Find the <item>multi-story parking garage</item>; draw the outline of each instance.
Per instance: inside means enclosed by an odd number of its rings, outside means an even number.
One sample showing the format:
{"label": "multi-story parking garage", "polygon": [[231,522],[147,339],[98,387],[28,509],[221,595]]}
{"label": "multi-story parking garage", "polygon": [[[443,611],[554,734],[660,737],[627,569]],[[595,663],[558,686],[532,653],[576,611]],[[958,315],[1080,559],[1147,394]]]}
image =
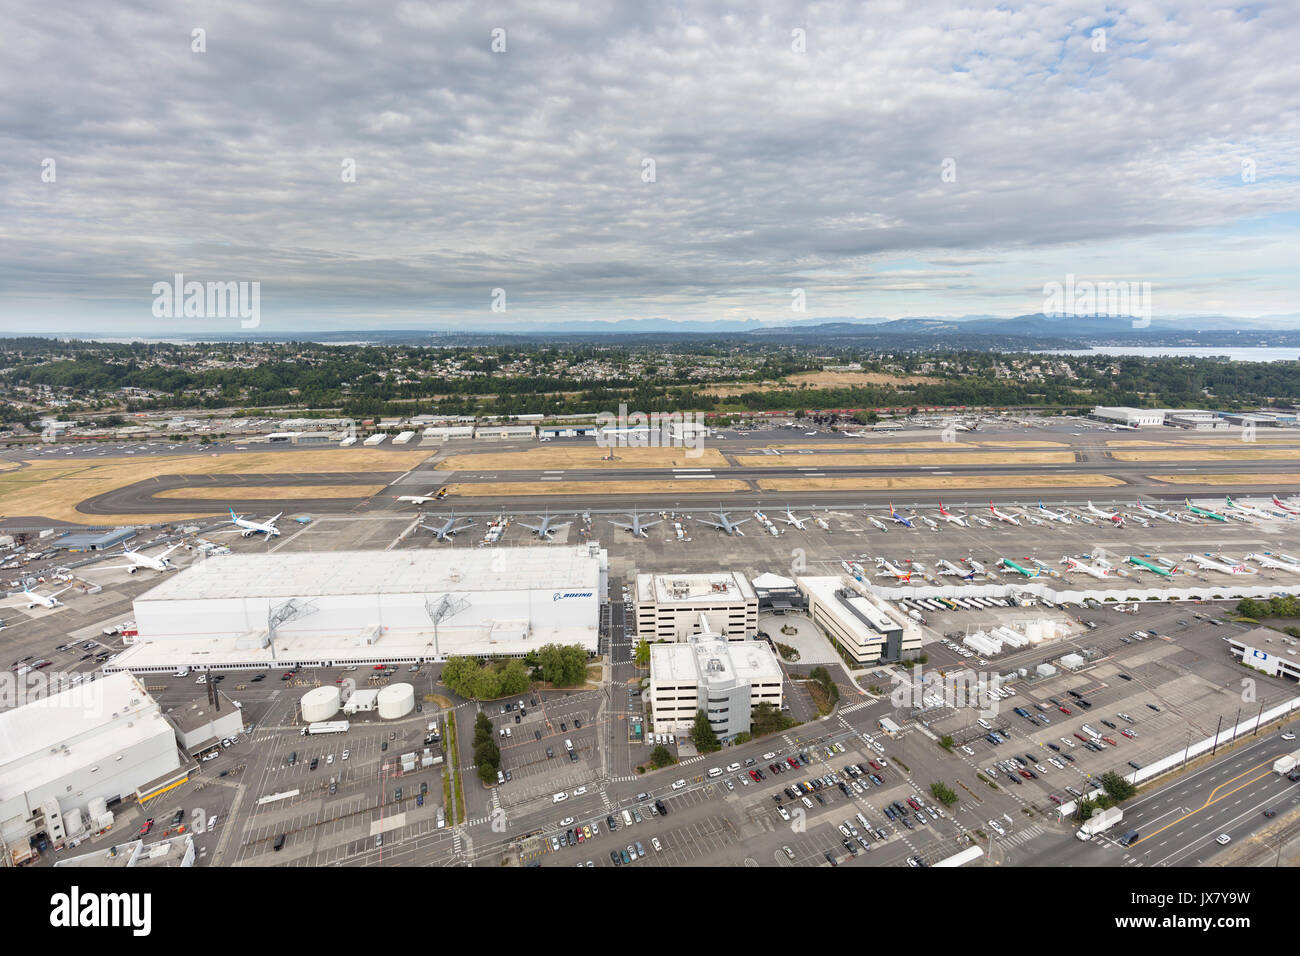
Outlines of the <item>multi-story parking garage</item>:
{"label": "multi-story parking garage", "polygon": [[139,637],[105,670],[157,671],[183,666],[202,670],[437,661],[453,655],[521,657],[547,644],[579,644],[594,653],[598,646],[600,606],[607,589],[607,553],[594,543],[577,546],[484,550],[239,554],[207,559],[171,577],[134,601]]}

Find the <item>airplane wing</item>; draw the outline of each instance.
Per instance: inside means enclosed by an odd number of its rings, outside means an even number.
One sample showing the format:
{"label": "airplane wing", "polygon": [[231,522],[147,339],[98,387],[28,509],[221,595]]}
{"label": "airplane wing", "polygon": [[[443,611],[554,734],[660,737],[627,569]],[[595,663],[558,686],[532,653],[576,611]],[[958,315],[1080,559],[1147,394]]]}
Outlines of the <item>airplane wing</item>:
{"label": "airplane wing", "polygon": [[284,514],[281,512],[266,520],[264,524],[268,526],[274,526],[275,522]]}
{"label": "airplane wing", "polygon": [[734,527],[747,521],[752,519],[748,518],[742,518],[742,519],[731,521],[731,525]]}
{"label": "airplane wing", "polygon": [[[633,530],[633,525],[610,520],[609,524],[610,523],[616,527],[629,531]],[[642,525],[642,527],[646,527],[648,525]]]}
{"label": "airplane wing", "polygon": [[663,519],[657,519],[652,521],[646,522],[641,522],[640,527],[643,529],[656,525],[663,522]]}
{"label": "airplane wing", "polygon": [[158,557],[160,561],[168,555],[182,546],[179,542],[167,548]]}
{"label": "airplane wing", "polygon": [[541,532],[541,527],[528,524],[523,522],[519,522],[520,525],[536,532]]}
{"label": "airplane wing", "polygon": [[[699,518],[694,520],[696,520],[716,528],[721,529],[725,527],[723,524],[702,518]],[[733,526],[740,522],[732,522]]]}
{"label": "airplane wing", "polygon": [[139,567],[145,567],[142,565],[131,564],[127,565],[107,566],[97,566],[91,570],[105,570],[126,569],[128,570]]}
{"label": "airplane wing", "polygon": [[74,585],[68,585],[53,593],[48,596],[52,599],[65,592],[71,589]]}

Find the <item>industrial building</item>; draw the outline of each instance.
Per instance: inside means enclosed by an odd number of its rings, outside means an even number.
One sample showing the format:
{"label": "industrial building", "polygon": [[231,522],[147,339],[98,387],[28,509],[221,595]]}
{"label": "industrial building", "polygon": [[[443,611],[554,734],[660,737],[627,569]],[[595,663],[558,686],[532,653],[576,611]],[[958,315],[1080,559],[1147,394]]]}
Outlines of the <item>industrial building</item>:
{"label": "industrial building", "polygon": [[682,641],[701,632],[704,621],[712,633],[733,641],[752,639],[757,635],[758,595],[745,576],[740,571],[691,574],[638,574],[636,580],[636,616],[638,641]]}
{"label": "industrial building", "polygon": [[1091,417],[1099,420],[1117,423],[1135,428],[1156,426],[1157,428],[1165,423],[1165,410],[1142,409],[1120,406],[1121,407],[1095,406],[1091,413]]}
{"label": "industrial building", "polygon": [[241,709],[219,691],[213,691],[209,699],[175,708],[167,715],[176,727],[176,739],[188,754],[195,756],[219,744],[222,739],[235,737],[243,733],[244,727]]}
{"label": "industrial building", "polygon": [[122,527],[105,532],[98,532],[69,534],[57,540],[55,545],[58,549],[75,553],[104,551],[130,540],[138,534],[134,527]]}
{"label": "industrial building", "polygon": [[83,683],[0,714],[0,836],[15,863],[30,854],[33,843],[58,846],[84,832],[101,830],[112,825],[114,808],[126,799],[144,800],[186,779],[173,727],[138,680],[130,674],[116,674]]}
{"label": "industrial building", "polygon": [[1247,666],[1274,677],[1281,677],[1300,682],[1300,655],[1287,654],[1288,649],[1264,650],[1261,645],[1287,640],[1281,633],[1265,627],[1256,627],[1244,633],[1228,637],[1229,651],[1233,657]]}
{"label": "industrial building", "polygon": [[768,643],[757,641],[730,641],[706,632],[683,643],[655,644],[650,647],[650,697],[653,726],[658,732],[685,732],[691,729],[699,709],[707,712],[711,727],[721,740],[728,740],[750,729],[752,707],[768,702],[780,710],[783,704],[783,673]]}
{"label": "industrial building", "polygon": [[856,664],[863,665],[898,662],[907,655],[920,652],[922,633],[918,623],[907,617],[866,589],[843,577],[799,577],[796,583],[807,600],[809,615]]}
{"label": "industrial building", "polygon": [[475,439],[494,441],[530,439],[536,437],[536,427],[532,425],[496,425],[486,424],[477,426],[475,430]]}
{"label": "industrial building", "polygon": [[322,666],[439,661],[453,655],[521,657],[547,644],[579,644],[594,654],[598,647],[600,606],[607,592],[608,555],[596,543],[513,549],[305,553],[247,553],[216,556],[168,577],[133,602],[139,637],[105,668],[140,673],[186,666],[203,670],[254,669],[282,666]]}

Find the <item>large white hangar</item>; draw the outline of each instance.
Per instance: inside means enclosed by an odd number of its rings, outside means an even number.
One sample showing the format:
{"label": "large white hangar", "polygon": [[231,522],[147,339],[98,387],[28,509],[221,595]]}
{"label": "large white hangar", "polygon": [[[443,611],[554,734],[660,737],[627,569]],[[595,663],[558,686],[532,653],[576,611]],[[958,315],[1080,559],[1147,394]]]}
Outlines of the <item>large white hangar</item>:
{"label": "large white hangar", "polygon": [[234,554],[209,558],[166,579],[133,602],[139,636],[105,670],[160,671],[181,666],[203,669],[229,669],[435,661],[458,655],[520,657],[549,643],[580,644],[593,653],[598,649],[600,608],[607,590],[608,556],[596,543],[503,549]]}

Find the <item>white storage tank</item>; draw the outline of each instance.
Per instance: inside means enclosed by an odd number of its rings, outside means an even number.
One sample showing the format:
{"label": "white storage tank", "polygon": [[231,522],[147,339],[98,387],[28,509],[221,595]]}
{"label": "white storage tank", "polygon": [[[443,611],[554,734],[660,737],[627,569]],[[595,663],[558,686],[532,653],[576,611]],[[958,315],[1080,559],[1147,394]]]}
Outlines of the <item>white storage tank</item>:
{"label": "white storage tank", "polygon": [[323,686],[313,689],[302,696],[299,704],[303,721],[310,723],[328,721],[338,713],[341,704],[340,691],[337,686]]}
{"label": "white storage tank", "polygon": [[408,683],[395,683],[381,689],[378,694],[377,704],[380,717],[384,719],[397,719],[405,716],[414,710],[415,702],[414,687]]}

